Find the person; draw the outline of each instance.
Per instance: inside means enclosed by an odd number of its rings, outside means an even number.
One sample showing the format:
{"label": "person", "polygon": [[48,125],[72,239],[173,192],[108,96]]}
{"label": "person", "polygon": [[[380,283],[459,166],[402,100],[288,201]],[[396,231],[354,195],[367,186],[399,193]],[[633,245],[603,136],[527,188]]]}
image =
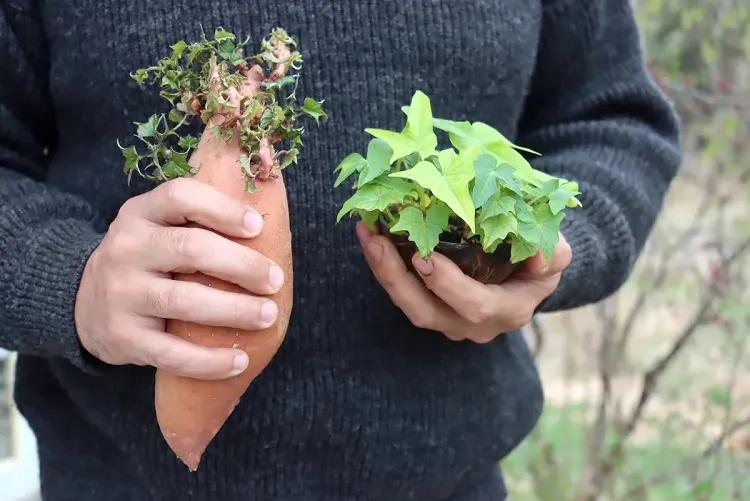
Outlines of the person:
{"label": "person", "polygon": [[[372,1],[289,0],[284,3],[180,0],[71,2],[0,1],[0,204],[0,346],[19,352],[15,400],[37,436],[43,500],[358,501],[477,501],[506,499],[506,488],[499,464],[535,426],[543,408],[543,392],[533,359],[520,330],[535,313],[575,308],[607,298],[623,284],[643,247],[681,160],[679,123],[671,105],[647,73],[634,15],[628,0]],[[267,290],[270,262],[218,235],[264,234],[254,215],[209,186],[186,177],[157,186],[136,177],[128,185],[116,140],[133,134],[133,121],[141,121],[164,105],[156,90],[144,91],[129,77],[133,70],[154,64],[176,40],[196,41],[202,31],[220,27],[258,41],[276,25],[285,28],[298,42],[305,60],[300,92],[324,99],[330,119],[323,127],[308,127],[300,164],[285,171],[292,223],[294,262],[294,307],[287,337],[275,358],[253,383],[192,474],[168,449],[156,424],[153,399],[154,367],[211,380],[241,371],[248,360],[235,350],[208,350],[165,334],[164,318],[200,319],[248,329],[260,324],[260,296],[226,296],[214,291],[180,295],[169,273],[186,269],[241,277],[248,289]],[[390,242],[347,219],[335,225],[335,215],[350,191],[333,188],[333,168],[351,151],[364,151],[366,126],[397,129],[404,124],[400,108],[418,88],[432,98],[434,116],[489,123],[519,144],[543,153],[533,159],[535,168],[580,183],[582,207],[570,211],[561,226],[562,239],[549,263],[535,256],[503,285],[490,287],[471,281],[439,253],[409,274]],[[185,221],[199,222],[217,233],[185,228]]]}

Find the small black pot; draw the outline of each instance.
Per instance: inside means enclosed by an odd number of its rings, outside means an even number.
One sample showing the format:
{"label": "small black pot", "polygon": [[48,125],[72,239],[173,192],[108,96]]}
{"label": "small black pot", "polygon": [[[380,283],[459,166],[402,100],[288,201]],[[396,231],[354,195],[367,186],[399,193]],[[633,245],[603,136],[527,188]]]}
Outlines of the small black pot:
{"label": "small black pot", "polygon": [[[466,275],[475,280],[485,284],[500,284],[510,276],[520,263],[510,263],[511,247],[508,243],[501,243],[492,254],[485,253],[480,244],[476,243],[459,243],[440,241],[434,250],[445,256],[455,263]],[[415,244],[409,240],[407,235],[391,234],[385,222],[378,220],[376,224],[379,233],[387,237],[394,243],[410,272],[417,274],[412,263],[412,257],[418,250]]]}

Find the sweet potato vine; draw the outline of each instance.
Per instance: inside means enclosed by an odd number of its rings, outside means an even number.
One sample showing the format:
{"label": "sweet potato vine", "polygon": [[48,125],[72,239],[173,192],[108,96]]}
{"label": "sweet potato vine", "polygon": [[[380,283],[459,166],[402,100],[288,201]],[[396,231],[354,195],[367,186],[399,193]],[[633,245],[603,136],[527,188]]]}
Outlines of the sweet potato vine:
{"label": "sweet potato vine", "polygon": [[[203,33],[200,41],[192,44],[180,41],[171,46],[172,54],[151,67],[139,69],[131,75],[140,85],[146,82],[161,85],[160,95],[172,105],[168,112],[151,115],[146,122],[138,123],[135,136],[144,144],[146,152],[142,153],[134,146],[120,147],[125,159],[125,171],[129,180],[134,172],[149,180],[160,183],[197,172],[188,163],[189,154],[198,146],[199,138],[191,134],[178,132],[181,128],[198,120],[218,136],[228,142],[237,134],[244,154],[237,159],[246,179],[246,191],[258,191],[254,181],[274,176],[274,169],[282,169],[297,161],[304,128],[294,125],[302,114],[318,120],[328,118],[322,106],[323,102],[307,97],[300,106],[295,98],[303,59],[300,52],[291,49],[297,44],[283,29],[277,28],[261,44],[261,52],[249,57],[243,55],[247,40],[240,42],[235,35],[217,27],[212,40]],[[246,89],[250,84],[257,88]]]}

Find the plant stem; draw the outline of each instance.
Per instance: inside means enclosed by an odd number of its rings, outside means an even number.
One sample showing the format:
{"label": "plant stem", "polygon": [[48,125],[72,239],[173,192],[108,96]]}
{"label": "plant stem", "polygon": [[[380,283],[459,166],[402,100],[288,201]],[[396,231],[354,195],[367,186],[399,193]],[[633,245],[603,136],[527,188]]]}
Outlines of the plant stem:
{"label": "plant stem", "polygon": [[426,209],[424,202],[425,194],[423,187],[418,184],[419,183],[414,183],[414,185],[418,193],[419,204],[419,208],[424,215],[426,211]]}
{"label": "plant stem", "polygon": [[384,209],[384,213],[391,224],[392,224],[396,222],[396,218],[395,217],[391,212],[389,208]]}
{"label": "plant stem", "polygon": [[527,203],[531,206],[532,206],[541,199],[545,197],[544,195],[541,195],[536,197],[529,202]]}

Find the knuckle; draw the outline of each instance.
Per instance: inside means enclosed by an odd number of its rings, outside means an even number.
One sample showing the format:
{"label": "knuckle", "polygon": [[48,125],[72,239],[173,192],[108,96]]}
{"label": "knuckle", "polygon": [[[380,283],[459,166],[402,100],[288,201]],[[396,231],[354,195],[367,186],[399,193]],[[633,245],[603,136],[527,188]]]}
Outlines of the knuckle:
{"label": "knuckle", "polygon": [[136,292],[128,279],[121,276],[111,275],[101,281],[101,287],[98,293],[99,299],[104,303],[108,305],[113,305],[122,304],[124,300]]}
{"label": "knuckle", "polygon": [[524,310],[520,310],[507,322],[507,326],[509,330],[516,330],[520,329],[524,327],[530,323],[533,316],[533,311]]}
{"label": "knuckle", "polygon": [[465,318],[468,322],[474,325],[479,325],[483,324],[489,320],[493,317],[494,312],[492,308],[484,304],[480,304],[469,310],[466,315]]}
{"label": "knuckle", "polygon": [[449,331],[443,333],[446,337],[452,341],[453,341],[457,342],[467,338],[455,332]]}
{"label": "knuckle", "polygon": [[201,238],[201,232],[197,230],[193,229],[177,227],[163,228],[160,232],[167,245],[174,249],[176,253],[192,259],[196,258],[208,249],[205,248],[209,245],[205,238]]}
{"label": "knuckle", "polygon": [[481,333],[477,335],[471,337],[471,340],[477,344],[488,344],[496,338],[496,333]]}
{"label": "knuckle", "polygon": [[104,261],[108,263],[119,263],[125,260],[136,252],[138,248],[136,241],[132,236],[123,231],[116,231],[109,232],[100,249],[100,254]]}
{"label": "knuckle", "polygon": [[197,198],[195,181],[185,178],[180,177],[171,180],[160,186],[161,190],[159,194],[163,198],[165,202],[171,206],[176,207],[182,212],[187,212]]}
{"label": "knuckle", "polygon": [[262,308],[264,303],[252,297],[243,295],[232,302],[228,310],[228,314],[229,318],[227,323],[240,326],[252,330],[264,327],[266,323],[262,318]]}
{"label": "knuckle", "polygon": [[411,323],[416,327],[420,329],[432,329],[434,325],[432,317],[428,312],[424,311],[420,311],[420,312],[407,315]]}
{"label": "knuckle", "polygon": [[154,287],[150,289],[146,295],[146,301],[150,310],[160,313],[167,313],[180,315],[189,311],[183,299],[185,296],[179,293],[179,282],[172,281],[169,286],[163,287]]}
{"label": "knuckle", "polygon": [[114,220],[122,219],[126,219],[130,217],[134,213],[139,202],[140,202],[141,196],[137,196],[126,200],[121,206],[118,211],[117,216]]}
{"label": "knuckle", "polygon": [[152,348],[145,348],[146,353],[145,357],[149,364],[150,365],[171,371],[178,372],[183,369],[183,359],[179,350],[169,344],[156,349]]}
{"label": "knuckle", "polygon": [[395,274],[389,273],[381,273],[380,277],[380,281],[382,285],[385,289],[390,290],[395,289],[397,286],[399,281]]}
{"label": "knuckle", "polygon": [[188,194],[192,183],[187,178],[177,177],[163,184],[161,193],[168,201],[179,202],[186,200]]}
{"label": "knuckle", "polygon": [[115,318],[110,317],[104,321],[103,335],[99,337],[106,339],[106,344],[103,339],[101,345],[106,346],[109,351],[118,350],[129,345],[129,336],[127,330],[123,329],[122,322],[117,321]]}

